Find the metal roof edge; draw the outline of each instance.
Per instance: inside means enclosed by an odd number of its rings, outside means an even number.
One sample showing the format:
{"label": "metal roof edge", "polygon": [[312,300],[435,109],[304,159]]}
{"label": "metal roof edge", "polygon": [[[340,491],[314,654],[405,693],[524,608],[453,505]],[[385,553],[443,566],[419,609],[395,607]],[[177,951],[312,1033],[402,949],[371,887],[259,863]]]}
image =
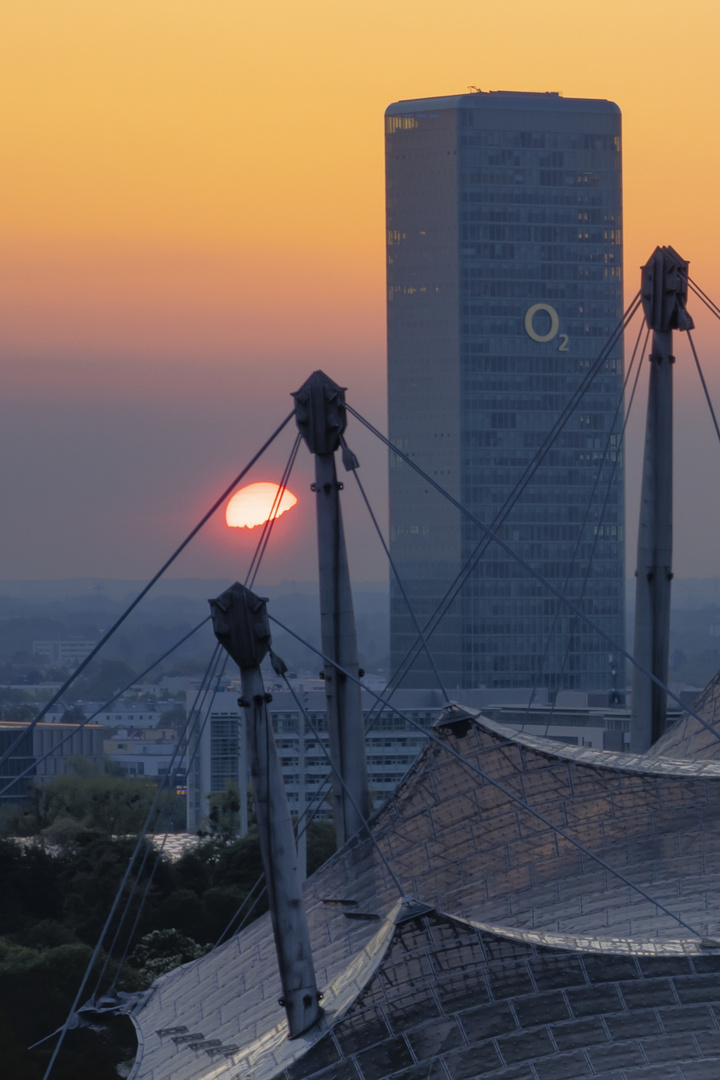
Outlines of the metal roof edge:
{"label": "metal roof edge", "polygon": [[579,747],[561,744],[554,740],[521,732],[511,725],[505,725],[489,719],[479,711],[463,705],[462,710],[472,722],[503,738],[561,759],[595,768],[602,767],[632,773],[640,773],[684,779],[699,777],[720,779],[720,761],[698,760],[678,760]]}

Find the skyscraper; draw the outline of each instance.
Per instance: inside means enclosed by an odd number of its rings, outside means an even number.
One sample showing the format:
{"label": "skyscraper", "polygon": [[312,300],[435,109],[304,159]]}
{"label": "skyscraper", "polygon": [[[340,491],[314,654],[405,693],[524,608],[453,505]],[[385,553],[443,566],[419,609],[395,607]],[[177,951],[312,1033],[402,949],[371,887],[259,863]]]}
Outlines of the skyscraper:
{"label": "skyscraper", "polygon": [[[620,112],[610,101],[567,99],[553,93],[475,92],[459,96],[398,102],[386,111],[389,432],[391,440],[488,526],[495,521],[566,404],[622,317],[621,179]],[[526,686],[610,690],[621,658],[493,542],[476,561],[481,534],[395,455],[390,458],[391,551],[420,624],[425,624],[454,583],[465,582],[431,641],[436,664],[447,686]],[[600,372],[499,530],[500,537],[622,644],[624,605],[623,470],[619,433],[622,425],[622,343],[612,348]],[[398,588],[392,586],[391,639],[393,667],[400,663],[417,635]],[[434,675],[425,653],[420,651],[404,685],[432,685]]]}

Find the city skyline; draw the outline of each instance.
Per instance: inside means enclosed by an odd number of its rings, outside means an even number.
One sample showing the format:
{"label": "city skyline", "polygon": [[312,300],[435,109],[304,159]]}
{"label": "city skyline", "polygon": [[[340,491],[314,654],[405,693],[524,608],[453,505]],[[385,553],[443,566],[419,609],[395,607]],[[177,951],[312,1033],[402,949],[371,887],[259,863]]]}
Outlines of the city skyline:
{"label": "city skyline", "polygon": [[[538,15],[526,0],[509,15],[461,2],[444,14],[427,5],[366,5],[351,18],[320,2],[300,10],[285,1],[271,11],[243,11],[223,0],[210,11],[153,0],[110,9],[76,1],[61,8],[44,0],[34,6],[10,4],[0,48],[7,102],[2,124],[5,153],[0,296],[0,494],[5,512],[0,557],[3,578],[149,577],[290,407],[290,395],[317,366],[349,389],[349,400],[385,428],[382,116],[388,100],[465,91],[468,85],[612,99],[624,110],[627,297],[636,291],[640,267],[657,243],[671,243],[690,263],[693,275],[713,298],[720,295],[712,210],[720,147],[713,122],[719,98],[713,54],[720,14],[709,2],[695,5],[673,32],[672,78],[658,79],[655,64],[675,15],[668,2],[628,9],[617,2],[578,9],[554,0]],[[678,526],[676,574],[707,577],[717,571],[711,542],[691,525],[701,512],[708,537],[720,526],[720,514],[702,496],[714,478],[717,447],[688,354],[677,365],[678,469]],[[278,547],[267,564],[274,578],[314,576],[314,548],[301,490],[298,510],[278,524]],[[214,533],[187,554],[178,576],[241,576],[248,551],[213,524]],[[698,341],[714,400],[720,399],[717,332],[695,303]],[[386,497],[384,450],[367,445],[359,454],[375,508],[382,514]],[[386,574],[381,552],[363,541],[350,550],[353,575],[368,580]],[[631,466],[629,501],[638,499]],[[282,471],[284,447],[271,466]]]}

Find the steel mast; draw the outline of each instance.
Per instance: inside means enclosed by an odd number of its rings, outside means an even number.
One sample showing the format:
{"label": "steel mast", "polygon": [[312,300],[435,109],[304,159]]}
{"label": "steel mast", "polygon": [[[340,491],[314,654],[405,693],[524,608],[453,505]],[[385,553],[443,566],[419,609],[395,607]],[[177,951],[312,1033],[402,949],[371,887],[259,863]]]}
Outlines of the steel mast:
{"label": "steel mast", "polygon": [[[364,726],[359,678],[356,631],[339,495],[343,485],[337,481],[335,458],[346,424],[344,390],[321,371],[315,371],[294,395],[297,426],[315,460],[315,482],[312,487],[316,495],[322,648],[325,657],[324,670],[330,750],[333,767],[333,786],[338,847],[360,831],[369,814],[369,804]],[[349,451],[344,450],[346,468],[357,468],[357,461]]]}
{"label": "steel mast", "polygon": [[[667,685],[668,671],[672,545],[672,475],[673,401],[672,394],[673,330],[687,331],[693,328],[693,322],[686,310],[688,265],[671,247],[658,247],[642,270],[641,295],[646,322],[653,332],[650,358],[650,373],[637,557],[634,657],[663,684]],[[666,691],[636,667],[633,672],[631,727],[631,752],[643,753],[660,738],[665,728],[667,699]]]}
{"label": "steel mast", "polygon": [[[270,649],[271,638],[265,600],[236,583],[210,603],[215,635],[240,669],[243,696],[238,702],[245,710],[253,789],[261,851],[283,993],[280,1003],[286,1011],[290,1039],[298,1036],[319,1020],[321,1011],[301,886],[293,829],[268,707],[271,696],[265,692],[260,664]],[[271,653],[275,665],[282,671],[283,663]]]}

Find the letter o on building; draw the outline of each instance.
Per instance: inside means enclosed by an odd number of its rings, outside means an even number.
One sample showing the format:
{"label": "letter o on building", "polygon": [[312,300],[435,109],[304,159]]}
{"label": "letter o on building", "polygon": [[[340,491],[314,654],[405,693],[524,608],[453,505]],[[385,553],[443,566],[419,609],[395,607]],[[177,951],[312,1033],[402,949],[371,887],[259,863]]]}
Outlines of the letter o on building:
{"label": "letter o on building", "polygon": [[[543,303],[536,303],[527,310],[524,320],[524,328],[529,337],[534,341],[540,343],[545,343],[551,341],[557,334],[559,330],[559,316],[556,310],[551,305]],[[550,317],[550,327],[547,333],[543,334],[538,334],[534,327],[534,317],[539,312],[544,312]]]}

